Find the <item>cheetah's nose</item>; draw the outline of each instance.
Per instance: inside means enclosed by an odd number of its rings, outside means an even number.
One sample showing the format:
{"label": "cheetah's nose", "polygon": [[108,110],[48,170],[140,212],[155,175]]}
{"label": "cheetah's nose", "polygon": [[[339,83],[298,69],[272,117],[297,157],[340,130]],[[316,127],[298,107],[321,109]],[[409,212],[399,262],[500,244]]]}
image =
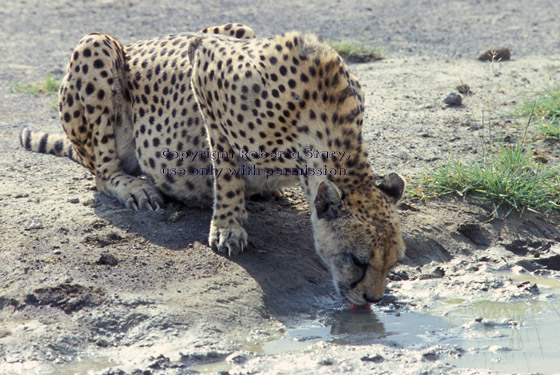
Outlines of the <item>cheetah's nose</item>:
{"label": "cheetah's nose", "polygon": [[382,298],[383,297],[373,297],[366,293],[364,293],[363,298],[369,303],[375,303],[379,302]]}

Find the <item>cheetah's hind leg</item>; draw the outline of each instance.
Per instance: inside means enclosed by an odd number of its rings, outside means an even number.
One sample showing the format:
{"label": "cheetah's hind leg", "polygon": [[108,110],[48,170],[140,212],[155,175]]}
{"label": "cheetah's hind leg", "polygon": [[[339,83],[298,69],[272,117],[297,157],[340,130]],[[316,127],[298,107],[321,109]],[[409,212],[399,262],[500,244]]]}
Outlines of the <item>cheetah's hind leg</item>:
{"label": "cheetah's hind leg", "polygon": [[68,71],[61,84],[59,109],[64,130],[80,157],[81,163],[95,175],[98,190],[121,201],[127,207],[137,210],[143,208],[155,210],[163,205],[163,198],[150,181],[142,178],[134,177],[140,170],[135,150],[131,109],[131,100],[126,81],[124,50],[121,43],[108,35],[95,33],[86,36],[80,41],[69,62]]}

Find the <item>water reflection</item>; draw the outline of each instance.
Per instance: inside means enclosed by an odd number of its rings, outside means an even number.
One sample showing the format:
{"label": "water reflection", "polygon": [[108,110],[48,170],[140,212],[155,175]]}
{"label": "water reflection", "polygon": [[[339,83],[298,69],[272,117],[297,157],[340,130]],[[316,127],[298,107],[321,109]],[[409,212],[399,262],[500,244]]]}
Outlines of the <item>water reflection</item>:
{"label": "water reflection", "polygon": [[328,341],[343,345],[366,345],[377,341],[390,342],[405,347],[420,344],[424,344],[428,341],[437,339],[434,333],[450,328],[450,324],[446,321],[439,317],[416,313],[408,311],[392,312],[378,311],[374,309],[340,310],[332,311],[320,318],[301,324],[296,328],[288,330],[283,338],[265,343],[261,347],[263,354],[274,354],[289,351],[300,350],[316,341]]}
{"label": "water reflection", "polygon": [[[326,319],[326,324],[330,329],[330,336],[339,336],[343,335],[348,336],[352,336],[352,343],[355,343],[356,338],[365,336],[371,338],[381,338],[386,336],[387,332],[384,325],[373,311],[369,309],[358,309],[354,310],[347,310],[334,312],[331,316]],[[336,341],[345,341],[343,339]]]}

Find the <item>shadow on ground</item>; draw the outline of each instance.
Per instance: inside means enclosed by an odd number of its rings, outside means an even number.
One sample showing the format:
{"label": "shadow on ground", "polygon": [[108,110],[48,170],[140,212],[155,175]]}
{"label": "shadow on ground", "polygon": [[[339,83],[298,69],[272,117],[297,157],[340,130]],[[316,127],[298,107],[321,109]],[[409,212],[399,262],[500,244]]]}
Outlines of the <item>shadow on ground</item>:
{"label": "shadow on ground", "polygon": [[[338,300],[328,271],[315,252],[311,225],[301,193],[293,193],[297,198],[297,204],[287,198],[264,201],[248,201],[249,219],[245,226],[249,236],[249,244],[241,254],[230,258],[223,256],[224,261],[233,262],[242,267],[258,284],[262,290],[266,307],[273,316],[279,317],[314,311],[325,306],[336,304]],[[136,212],[123,208],[116,201],[97,193],[95,200],[99,203],[95,210],[97,216],[132,235],[140,237],[154,245],[175,251],[184,251],[197,242],[203,245],[212,256],[217,255],[207,245],[208,230],[211,218],[211,209],[190,208],[171,202],[163,213],[145,212]],[[111,241],[110,235],[98,233],[98,241],[104,242]]]}

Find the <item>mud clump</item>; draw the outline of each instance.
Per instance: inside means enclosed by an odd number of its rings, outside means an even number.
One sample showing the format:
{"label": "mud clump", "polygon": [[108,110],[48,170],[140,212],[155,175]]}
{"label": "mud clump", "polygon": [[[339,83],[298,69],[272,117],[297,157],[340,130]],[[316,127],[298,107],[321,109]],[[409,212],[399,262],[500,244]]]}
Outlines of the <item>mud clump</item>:
{"label": "mud clump", "polygon": [[519,256],[524,256],[528,255],[531,251],[535,252],[539,251],[541,252],[547,250],[551,247],[551,243],[535,240],[520,239],[516,239],[510,243],[506,243],[503,245],[505,249]]}
{"label": "mud clump", "polygon": [[109,253],[102,253],[96,263],[96,264],[101,265],[105,265],[114,266],[118,265],[118,259],[113,255]]}
{"label": "mud clump", "polygon": [[69,314],[80,310],[86,307],[94,307],[102,304],[106,299],[104,291],[100,288],[85,287],[78,284],[61,284],[57,286],[35,289],[32,294],[28,294],[25,299],[26,305],[39,306],[49,306],[62,309],[65,313]]}
{"label": "mud clump", "polygon": [[536,263],[541,265],[545,267],[549,270],[560,271],[560,255],[555,255],[547,258],[543,258],[535,260]]}
{"label": "mud clump", "polygon": [[468,96],[468,95],[472,95],[473,93],[469,85],[464,83],[460,84],[461,85],[456,86],[457,91],[461,94]]}
{"label": "mud clump", "polygon": [[484,51],[479,54],[477,58],[480,61],[507,61],[511,59],[511,53],[508,47],[498,47],[496,48],[491,48]]}
{"label": "mud clump", "polygon": [[112,232],[102,235],[89,235],[84,238],[84,243],[92,245],[100,248],[121,243],[125,239],[121,235],[116,232]]}

